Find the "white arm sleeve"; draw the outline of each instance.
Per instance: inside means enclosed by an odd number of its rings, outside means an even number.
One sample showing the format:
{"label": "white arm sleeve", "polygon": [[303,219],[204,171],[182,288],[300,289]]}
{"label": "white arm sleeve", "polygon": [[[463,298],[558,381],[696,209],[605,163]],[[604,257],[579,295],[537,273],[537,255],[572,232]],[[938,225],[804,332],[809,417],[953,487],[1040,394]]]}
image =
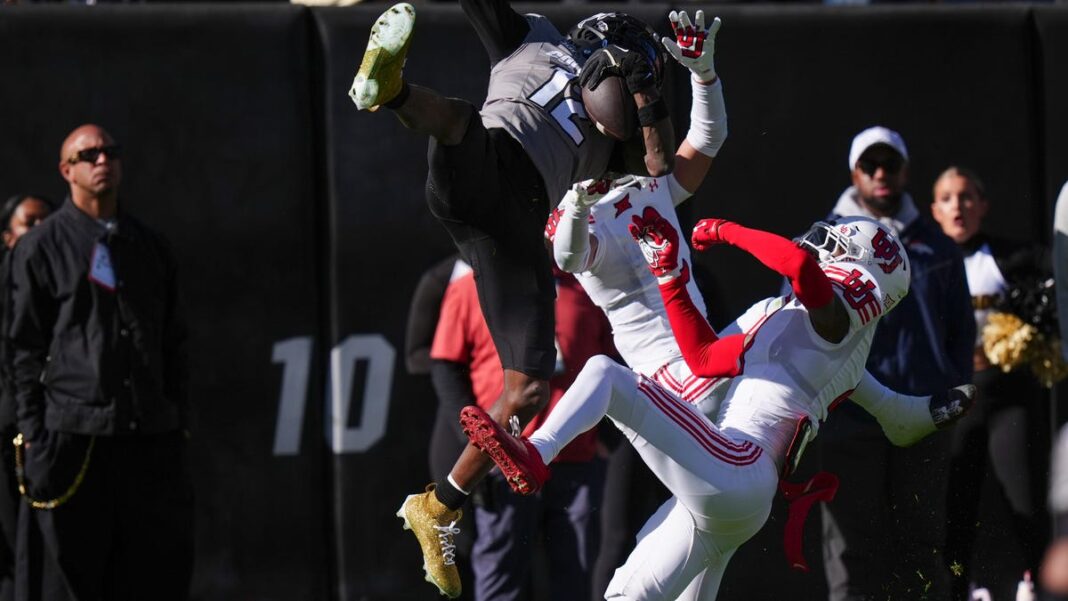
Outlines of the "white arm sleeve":
{"label": "white arm sleeve", "polygon": [[590,259],[590,253],[588,221],[589,208],[579,208],[572,202],[565,200],[560,206],[563,212],[558,225],[553,245],[553,252],[554,258],[559,268],[566,272],[573,273],[579,273],[587,270]]}
{"label": "white arm sleeve", "polygon": [[685,139],[698,151],[710,157],[715,157],[727,137],[728,130],[722,82],[718,77],[713,83],[709,84],[698,81],[695,76],[691,76],[692,100],[689,130]]}
{"label": "white arm sleeve", "polygon": [[888,439],[896,446],[909,446],[937,430],[930,412],[930,396],[919,397],[900,394],[887,388],[875,379],[869,372],[865,371],[859,383],[850,398],[876,418]]}

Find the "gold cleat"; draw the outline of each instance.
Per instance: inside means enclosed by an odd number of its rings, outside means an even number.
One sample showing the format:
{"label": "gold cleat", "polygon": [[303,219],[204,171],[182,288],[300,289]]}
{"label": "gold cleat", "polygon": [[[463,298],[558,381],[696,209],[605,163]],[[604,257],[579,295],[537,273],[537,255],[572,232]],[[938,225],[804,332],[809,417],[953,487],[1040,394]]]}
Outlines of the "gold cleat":
{"label": "gold cleat", "polygon": [[457,598],[461,592],[461,582],[455,560],[455,546],[453,537],[461,531],[456,525],[463,515],[461,510],[451,511],[437,500],[433,492],[435,485],[430,483],[424,493],[408,496],[396,514],[404,521],[404,529],[413,531],[420,545],[424,560],[425,579],[438,588],[441,594],[449,598]]}
{"label": "gold cleat", "polygon": [[410,42],[415,20],[415,8],[409,3],[398,3],[382,14],[373,26],[361,65],[350,89],[349,94],[358,109],[374,111],[398,95],[402,86],[402,72]]}

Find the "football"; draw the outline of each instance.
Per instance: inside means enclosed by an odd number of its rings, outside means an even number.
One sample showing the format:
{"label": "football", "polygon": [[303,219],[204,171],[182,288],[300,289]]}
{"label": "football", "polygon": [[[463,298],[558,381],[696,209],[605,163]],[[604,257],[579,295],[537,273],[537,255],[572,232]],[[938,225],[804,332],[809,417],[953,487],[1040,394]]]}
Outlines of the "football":
{"label": "football", "polygon": [[623,141],[630,139],[638,130],[637,108],[633,96],[628,92],[624,78],[619,76],[611,75],[604,79],[596,89],[592,91],[583,86],[581,90],[582,100],[587,114],[601,133],[616,140]]}

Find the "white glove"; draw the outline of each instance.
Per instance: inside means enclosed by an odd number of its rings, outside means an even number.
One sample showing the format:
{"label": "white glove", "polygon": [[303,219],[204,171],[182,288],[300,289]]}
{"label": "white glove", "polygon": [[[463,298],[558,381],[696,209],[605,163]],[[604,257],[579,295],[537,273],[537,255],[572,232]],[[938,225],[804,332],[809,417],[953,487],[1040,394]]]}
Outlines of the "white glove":
{"label": "white glove", "polygon": [[578,210],[584,211],[598,202],[611,188],[611,180],[607,179],[591,179],[577,182],[565,194],[564,200],[570,200]]}
{"label": "white glove", "polygon": [[710,26],[706,29],[704,24],[705,18],[703,10],[698,10],[695,14],[695,23],[691,24],[688,14],[684,11],[679,12],[673,11],[669,13],[669,20],[675,36],[674,40],[667,37],[662,37],[662,43],[669,53],[681,64],[688,69],[701,81],[706,83],[715,80],[716,76],[713,59],[715,36],[721,24],[719,17],[715,18]]}

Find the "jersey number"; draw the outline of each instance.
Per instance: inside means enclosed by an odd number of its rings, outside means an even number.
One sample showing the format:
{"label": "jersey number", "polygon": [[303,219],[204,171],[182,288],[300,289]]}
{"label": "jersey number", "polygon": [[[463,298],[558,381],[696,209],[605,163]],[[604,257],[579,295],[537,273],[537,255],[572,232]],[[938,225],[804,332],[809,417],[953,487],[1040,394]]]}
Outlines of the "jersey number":
{"label": "jersey number", "polygon": [[577,118],[588,119],[586,112],[580,98],[565,97],[565,91],[575,75],[560,69],[554,69],[554,74],[548,81],[543,84],[530,96],[529,100],[546,110],[556,121],[578,147],[584,142],[584,136],[577,123]]}

